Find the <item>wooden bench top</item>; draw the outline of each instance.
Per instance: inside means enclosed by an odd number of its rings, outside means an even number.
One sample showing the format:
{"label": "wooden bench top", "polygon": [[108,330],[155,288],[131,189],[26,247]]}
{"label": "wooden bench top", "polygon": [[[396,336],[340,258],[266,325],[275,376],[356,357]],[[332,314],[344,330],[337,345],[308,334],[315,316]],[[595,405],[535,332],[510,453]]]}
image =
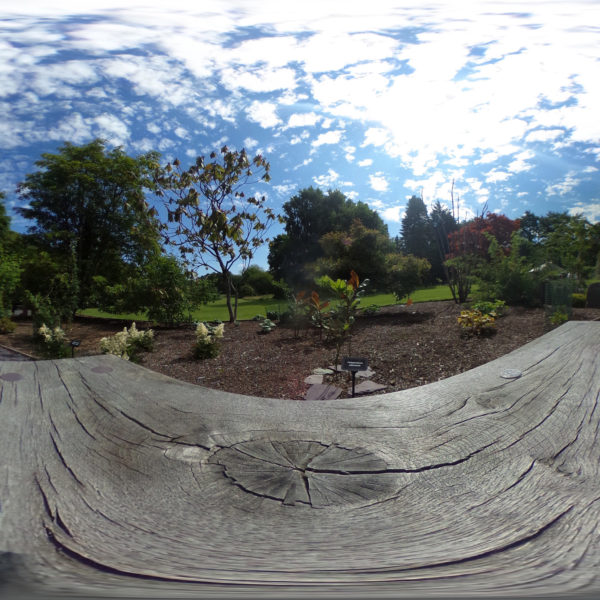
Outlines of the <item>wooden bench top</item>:
{"label": "wooden bench top", "polygon": [[0,582],[43,596],[64,591],[82,595],[209,596],[268,597],[276,592],[309,598],[326,589],[333,597],[364,596],[479,595],[599,594],[600,532],[600,322],[570,322],[510,354],[461,375],[418,388],[363,398],[306,402],[242,396],[180,382],[112,356],[29,362],[0,362]]}

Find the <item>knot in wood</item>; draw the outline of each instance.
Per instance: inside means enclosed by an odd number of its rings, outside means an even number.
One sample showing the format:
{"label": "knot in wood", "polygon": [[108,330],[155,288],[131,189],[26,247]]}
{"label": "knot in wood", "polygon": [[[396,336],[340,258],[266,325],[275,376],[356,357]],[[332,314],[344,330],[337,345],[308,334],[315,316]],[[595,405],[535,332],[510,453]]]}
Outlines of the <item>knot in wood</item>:
{"label": "knot in wood", "polygon": [[383,459],[362,448],[346,448],[334,443],[328,444],[312,440],[288,440],[282,441],[261,439],[242,442],[218,451],[209,462],[222,466],[224,475],[234,484],[248,493],[277,501],[290,506],[301,504],[319,508],[369,502],[391,494],[396,487],[394,477],[390,477],[387,465]]}

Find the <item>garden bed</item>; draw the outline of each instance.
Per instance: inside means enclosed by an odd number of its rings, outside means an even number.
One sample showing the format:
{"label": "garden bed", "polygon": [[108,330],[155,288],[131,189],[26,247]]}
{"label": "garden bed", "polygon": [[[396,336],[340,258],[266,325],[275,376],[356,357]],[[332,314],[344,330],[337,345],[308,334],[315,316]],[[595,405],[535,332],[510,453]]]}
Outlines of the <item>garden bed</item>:
{"label": "garden bed", "polygon": [[[375,373],[371,381],[387,386],[385,392],[404,389],[436,381],[468,370],[505,354],[544,334],[549,329],[542,309],[510,308],[507,315],[497,320],[497,333],[466,338],[457,323],[460,307],[451,302],[428,302],[404,306],[383,307],[375,316],[358,317],[352,339],[351,355],[368,357],[370,367]],[[260,334],[257,322],[245,321],[235,325],[226,324],[220,355],[214,359],[196,360],[193,356],[194,331],[190,325],[173,328],[155,328],[155,351],[142,355],[141,364],[145,367],[187,382],[231,392],[258,396],[301,400],[309,386],[304,382],[314,369],[332,366],[336,348],[323,342],[315,330],[303,331],[296,337],[292,329],[277,327],[269,334]],[[99,354],[99,339],[123,329],[123,322],[92,319],[77,319],[68,331],[69,338],[81,340],[75,356]],[[31,339],[31,322],[21,321],[14,333],[0,336],[0,343],[35,356],[40,355]],[[350,374],[342,373],[330,377],[332,383],[343,388],[342,398],[351,395]],[[574,309],[573,319],[580,320],[600,319],[600,309]],[[341,355],[351,354],[345,345]]]}

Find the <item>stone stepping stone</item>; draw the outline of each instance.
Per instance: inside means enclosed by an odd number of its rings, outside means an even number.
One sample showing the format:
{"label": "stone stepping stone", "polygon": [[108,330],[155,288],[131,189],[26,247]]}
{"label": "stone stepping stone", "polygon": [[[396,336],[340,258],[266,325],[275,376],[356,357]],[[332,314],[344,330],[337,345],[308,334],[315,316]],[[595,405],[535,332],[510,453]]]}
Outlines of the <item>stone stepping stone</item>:
{"label": "stone stepping stone", "polygon": [[342,391],[341,389],[335,386],[326,384],[314,384],[316,385],[311,385],[304,396],[305,400],[325,400],[336,399],[341,395]]}
{"label": "stone stepping stone", "polygon": [[323,383],[324,375],[320,374],[314,374],[305,378],[304,383],[311,385],[321,384]]}
{"label": "stone stepping stone", "polygon": [[315,368],[312,372],[313,374],[318,375],[328,375],[333,373],[334,371],[333,367],[331,368]]}
{"label": "stone stepping stone", "polygon": [[379,384],[372,381],[367,380],[362,382],[355,386],[355,394],[365,394],[377,392],[381,391],[387,388],[387,385]]}

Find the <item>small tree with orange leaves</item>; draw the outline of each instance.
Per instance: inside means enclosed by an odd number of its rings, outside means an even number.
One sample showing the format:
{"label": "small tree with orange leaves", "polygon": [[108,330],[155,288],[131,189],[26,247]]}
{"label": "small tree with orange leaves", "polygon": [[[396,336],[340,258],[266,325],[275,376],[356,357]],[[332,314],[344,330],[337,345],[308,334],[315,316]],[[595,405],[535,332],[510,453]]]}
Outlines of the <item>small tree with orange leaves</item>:
{"label": "small tree with orange leaves", "polygon": [[363,294],[368,284],[368,279],[361,283],[357,274],[352,270],[349,280],[345,281],[341,279],[333,280],[328,276],[324,276],[316,280],[318,286],[333,295],[336,303],[323,323],[323,328],[326,332],[329,339],[333,341],[336,347],[335,364],[337,369],[341,349],[345,341],[348,340],[350,354],[351,352],[351,331],[360,302],[360,298]]}

